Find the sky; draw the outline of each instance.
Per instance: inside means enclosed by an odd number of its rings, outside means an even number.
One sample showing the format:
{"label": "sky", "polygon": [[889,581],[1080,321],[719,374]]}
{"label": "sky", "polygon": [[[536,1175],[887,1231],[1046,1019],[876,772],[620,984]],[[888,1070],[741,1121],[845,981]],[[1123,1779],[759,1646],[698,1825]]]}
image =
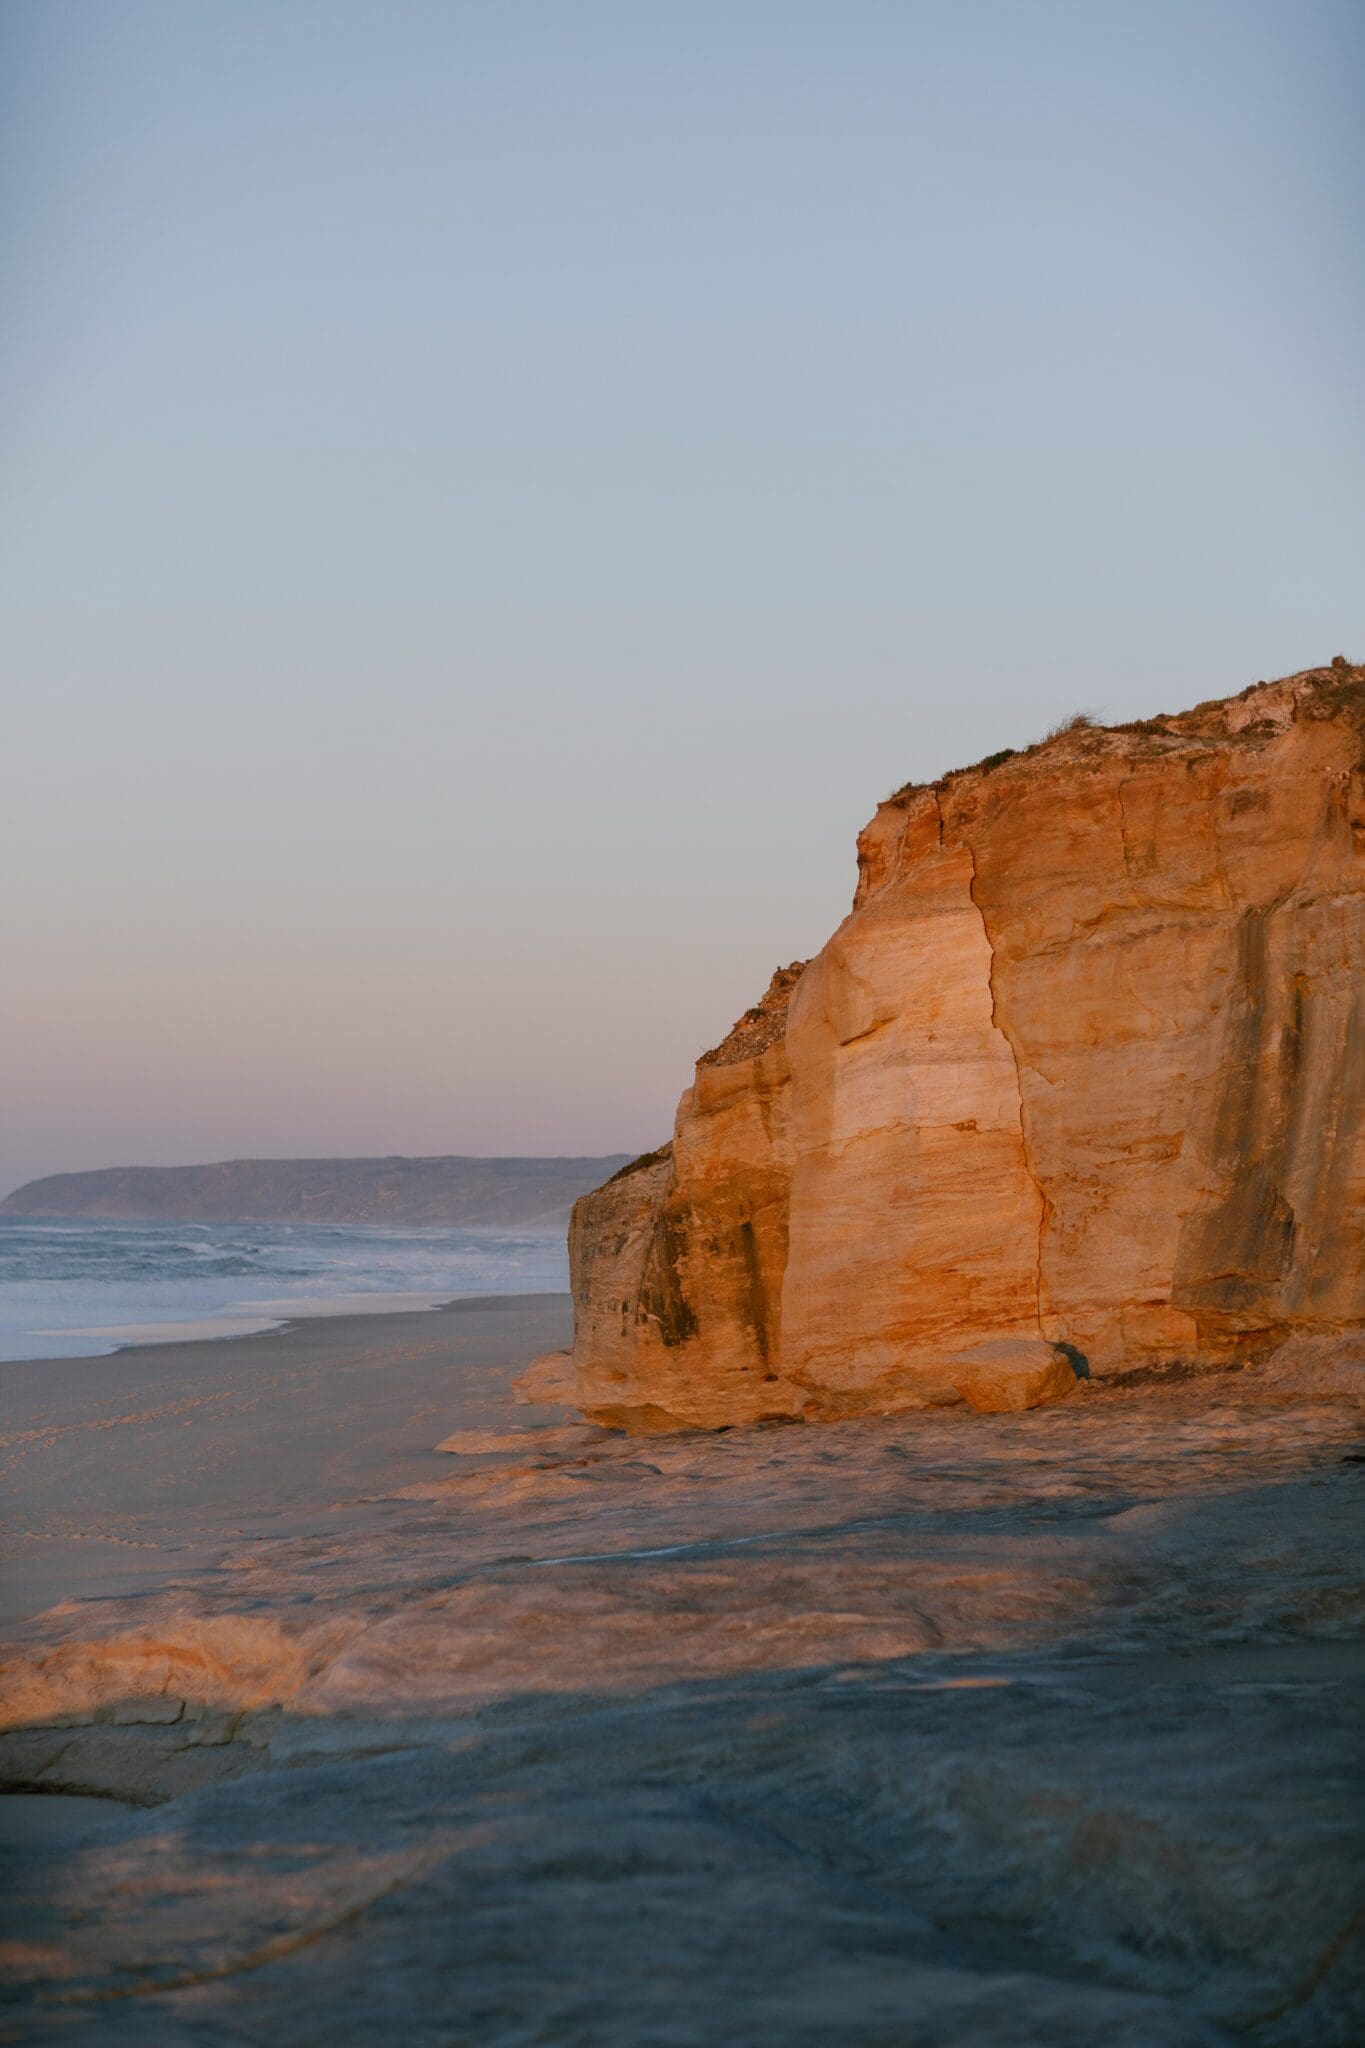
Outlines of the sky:
{"label": "sky", "polygon": [[1114,719],[1158,713],[1365,647],[1363,11],[1356,0],[927,0],[631,0],[6,0],[0,12],[0,863],[0,1190],[45,1170],[265,1154],[611,1152],[660,1142],[692,1065],[785,962],[817,950],[849,906],[856,832],[889,789],[1033,737],[1078,708]]}

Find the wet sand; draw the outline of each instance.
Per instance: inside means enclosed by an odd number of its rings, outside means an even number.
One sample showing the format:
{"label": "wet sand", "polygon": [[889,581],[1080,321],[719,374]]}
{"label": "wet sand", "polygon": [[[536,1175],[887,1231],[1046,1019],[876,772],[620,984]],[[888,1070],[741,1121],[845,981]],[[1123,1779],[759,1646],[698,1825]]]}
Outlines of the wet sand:
{"label": "wet sand", "polygon": [[427,1312],[312,1319],[244,1336],[129,1347],[110,1356],[0,1364],[0,1483],[6,1504],[0,1546],[0,1625],[6,1629],[56,1602],[152,1587],[210,1563],[230,1544],[303,1531],[342,1502],[388,1491],[445,1467],[433,1448],[454,1415],[502,1414],[510,1372],[536,1352],[570,1342],[572,1323],[567,1296],[545,1295],[464,1300]]}
{"label": "wet sand", "polygon": [[1057,1408],[992,1419],[959,1413],[627,1441],[515,1399],[512,1383],[533,1353],[567,1341],[567,1302],[545,1296],[27,1368],[0,1383],[9,1519],[5,1857],[9,2041],[243,2043],[744,2044],[1346,2044],[1363,2036],[1358,1729],[1361,1686],[1359,1350],[1286,1353],[1269,1372],[1129,1391],[1089,1386]]}

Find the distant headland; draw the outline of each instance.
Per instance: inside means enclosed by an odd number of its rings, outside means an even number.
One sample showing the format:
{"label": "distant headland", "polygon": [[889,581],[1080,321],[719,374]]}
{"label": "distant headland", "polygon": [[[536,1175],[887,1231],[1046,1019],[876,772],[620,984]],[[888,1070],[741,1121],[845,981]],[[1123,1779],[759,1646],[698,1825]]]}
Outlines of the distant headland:
{"label": "distant headland", "polygon": [[125,1220],[248,1221],[549,1227],[564,1222],[574,1201],[627,1163],[629,1154],[596,1157],[489,1158],[462,1156],[237,1160],[177,1167],[118,1167],[53,1175],[30,1181],[0,1202],[0,1215]]}

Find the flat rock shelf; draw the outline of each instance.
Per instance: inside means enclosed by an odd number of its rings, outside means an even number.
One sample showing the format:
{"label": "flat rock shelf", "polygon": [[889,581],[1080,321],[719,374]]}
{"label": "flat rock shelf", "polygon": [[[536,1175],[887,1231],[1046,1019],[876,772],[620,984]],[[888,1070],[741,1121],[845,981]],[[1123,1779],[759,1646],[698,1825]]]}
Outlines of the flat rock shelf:
{"label": "flat rock shelf", "polygon": [[7,1496],[5,1719],[3,2040],[196,2048],[415,2043],[885,2048],[892,2043],[1346,2046],[1365,2032],[1358,1925],[1361,1505],[1360,1346],[1298,1340],[1267,1366],[1126,1387],[1084,1380],[1062,1402],[998,1416],[955,1410],[636,1438],[590,1427],[555,1400],[552,1371],[515,1391],[529,1361],[569,1343],[568,1301],[539,1296],[18,1369],[0,1375]]}

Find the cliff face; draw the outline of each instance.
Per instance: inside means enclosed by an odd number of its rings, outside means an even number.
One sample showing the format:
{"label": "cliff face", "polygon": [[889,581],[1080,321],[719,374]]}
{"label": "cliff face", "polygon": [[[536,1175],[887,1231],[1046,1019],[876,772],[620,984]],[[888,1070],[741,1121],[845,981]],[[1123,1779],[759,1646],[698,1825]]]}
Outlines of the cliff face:
{"label": "cliff face", "polygon": [[768,995],[700,1065],[678,1108],[673,1144],[576,1203],[570,1232],[579,1406],[602,1421],[643,1428],[905,1408],[958,1398],[957,1357],[978,1343],[1023,1338],[1063,1345],[1095,1375],[1177,1362],[1226,1363],[1271,1349],[1288,1334],[1365,1322],[1365,669],[1335,664],[1172,717],[1111,729],[1084,726],[889,799],[861,836],[855,907],[813,962],[778,973]]}

